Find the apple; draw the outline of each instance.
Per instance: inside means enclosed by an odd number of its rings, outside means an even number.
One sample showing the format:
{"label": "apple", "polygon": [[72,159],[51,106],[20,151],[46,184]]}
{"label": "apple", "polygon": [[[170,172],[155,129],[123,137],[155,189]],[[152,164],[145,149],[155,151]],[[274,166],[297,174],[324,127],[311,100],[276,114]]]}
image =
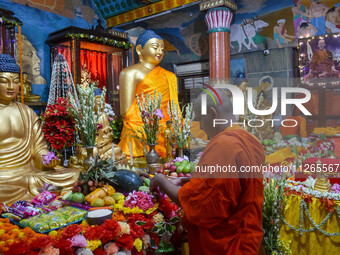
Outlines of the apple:
{"label": "apple", "polygon": [[175,165],[171,165],[169,169],[170,171],[175,172],[177,168]]}
{"label": "apple", "polygon": [[191,178],[191,174],[189,173],[184,176]]}
{"label": "apple", "polygon": [[171,165],[170,164],[169,162],[164,164],[164,169],[169,169]]}
{"label": "apple", "polygon": [[181,173],[180,174],[179,172],[178,177],[185,177],[185,174]]}
{"label": "apple", "polygon": [[175,172],[173,172],[169,175],[173,177],[178,177],[178,174]]}
{"label": "apple", "polygon": [[170,165],[174,165],[174,162],[172,161],[171,160]]}

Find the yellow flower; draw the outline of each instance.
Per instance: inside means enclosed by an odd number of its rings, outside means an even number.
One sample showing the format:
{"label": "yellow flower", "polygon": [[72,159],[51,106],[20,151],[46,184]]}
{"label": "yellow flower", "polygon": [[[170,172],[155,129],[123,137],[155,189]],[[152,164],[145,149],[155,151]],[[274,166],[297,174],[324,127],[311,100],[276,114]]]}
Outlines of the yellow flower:
{"label": "yellow flower", "polygon": [[140,238],[136,238],[138,239],[135,239],[134,244],[134,246],[139,253],[142,249],[142,244],[143,244],[141,239]]}
{"label": "yellow flower", "polygon": [[5,245],[5,241],[0,241],[0,246],[4,246]]}
{"label": "yellow flower", "polygon": [[20,230],[16,228],[15,228],[11,230],[13,231],[11,232],[18,232]]}
{"label": "yellow flower", "polygon": [[23,238],[25,234],[22,232],[20,232],[18,236],[19,239]]}
{"label": "yellow flower", "polygon": [[153,219],[156,224],[162,223],[164,221],[164,217],[163,214],[159,213],[157,213],[157,214],[153,216]]}
{"label": "yellow flower", "polygon": [[7,245],[9,246],[13,244],[14,243],[14,239],[8,239],[6,242]]}
{"label": "yellow flower", "polygon": [[4,229],[0,229],[0,236],[5,233],[5,230]]}
{"label": "yellow flower", "polygon": [[50,232],[49,235],[51,237],[56,237],[58,234],[59,233],[55,230],[54,230]]}
{"label": "yellow flower", "polygon": [[99,247],[102,243],[100,240],[87,240],[88,244],[88,247],[86,247],[92,251]]}

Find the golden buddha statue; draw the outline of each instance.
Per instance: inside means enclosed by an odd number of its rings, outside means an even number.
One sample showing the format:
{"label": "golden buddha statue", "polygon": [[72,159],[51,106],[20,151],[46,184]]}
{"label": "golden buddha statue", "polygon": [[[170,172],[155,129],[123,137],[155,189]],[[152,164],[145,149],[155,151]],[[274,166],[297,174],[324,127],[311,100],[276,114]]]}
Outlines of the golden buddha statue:
{"label": "golden buddha statue", "polygon": [[[101,114],[99,118],[98,122],[101,126],[98,131],[98,134],[96,138],[96,148],[94,148],[93,153],[95,155],[99,154],[102,159],[107,159],[112,157],[112,144],[114,146],[114,150],[115,160],[119,160],[125,157],[126,155],[118,145],[113,144],[112,137],[112,133],[113,131],[110,125],[108,115],[104,112],[105,104],[104,100],[101,110]],[[85,148],[78,147],[75,156],[70,157],[69,164],[68,162],[68,167],[73,168],[77,168],[82,170],[86,170],[83,166],[83,162],[87,157],[87,153]],[[101,95],[97,95],[95,98],[95,105],[94,110],[97,115],[98,113]]]}
{"label": "golden buddha statue", "polygon": [[[174,101],[175,104],[178,104],[177,78],[174,73],[167,71],[159,66],[164,54],[164,42],[161,37],[150,30],[146,30],[137,40],[136,45],[136,51],[139,57],[139,62],[122,70],[119,77],[120,91],[120,112],[123,119],[123,128],[121,138],[119,145],[126,154],[130,157],[129,142],[131,142],[133,157],[142,157],[144,146],[138,139],[131,137],[135,134],[133,130],[142,130],[142,121],[140,111],[137,103],[136,94],[141,98],[141,94],[154,96],[154,90],[162,95],[161,109],[165,117],[160,120],[160,130],[165,129],[166,121],[170,120],[167,109],[168,102]],[[159,132],[158,143],[156,150],[162,158],[166,156],[166,147],[163,132]]]}
{"label": "golden buddha statue", "polygon": [[[23,75],[23,87],[24,101],[27,102],[40,102],[41,100],[41,96],[39,95],[32,94],[32,85],[30,81],[28,79],[28,74],[24,72]],[[17,101],[21,101],[21,96],[22,90],[21,92],[21,87],[19,87],[19,91],[20,90],[17,97]]]}
{"label": "golden buddha statue", "polygon": [[41,171],[47,167],[54,167],[57,163],[57,161],[48,166],[43,164],[43,155],[48,154],[48,148],[45,142],[39,118],[32,109],[27,106],[14,101],[19,91],[20,81],[20,68],[12,57],[6,54],[0,54],[0,122],[2,126],[0,133],[0,202],[5,202],[9,203],[19,200],[29,200],[39,194],[38,189],[42,188],[44,183],[48,183],[66,188],[71,188],[73,184],[78,178],[79,171],[60,170]]}
{"label": "golden buddha statue", "polygon": [[[274,136],[274,127],[272,127],[272,122],[268,121],[265,120],[274,118],[273,117],[273,115],[271,113],[270,115],[260,116],[259,115],[257,119],[264,121],[263,122],[263,126],[257,127],[255,129],[259,138],[262,140],[267,139],[272,139]],[[262,91],[258,94],[257,101],[257,106],[256,108],[260,110],[268,110],[270,107],[267,102],[267,94],[263,91]]]}

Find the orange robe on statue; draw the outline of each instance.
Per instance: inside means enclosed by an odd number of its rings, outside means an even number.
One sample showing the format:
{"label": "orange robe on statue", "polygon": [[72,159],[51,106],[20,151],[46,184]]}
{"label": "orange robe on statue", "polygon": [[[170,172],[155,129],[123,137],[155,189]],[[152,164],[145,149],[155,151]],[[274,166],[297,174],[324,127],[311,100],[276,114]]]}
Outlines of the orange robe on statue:
{"label": "orange robe on statue", "polygon": [[295,127],[286,127],[282,126],[281,125],[280,130],[282,137],[284,137],[287,135],[296,135],[302,137],[307,137],[307,133],[306,128],[307,123],[306,119],[301,116],[291,116],[293,117],[288,117],[286,122],[285,125],[287,125],[291,126],[295,124],[294,121],[288,121],[288,119],[296,120],[297,124]]}
{"label": "orange robe on statue", "polygon": [[[161,109],[163,112],[164,118],[161,119],[159,125],[160,126],[156,150],[162,158],[166,156],[166,151],[164,135],[164,131],[166,128],[166,122],[171,119],[168,114],[167,107],[169,101],[178,105],[178,100],[177,79],[174,73],[168,71],[158,66],[146,75],[142,81],[138,85],[136,89],[136,94],[142,101],[141,94],[143,92],[145,98],[148,93],[153,98],[154,94],[154,90],[162,95]],[[137,102],[136,96],[133,102],[123,119],[123,128],[119,145],[126,154],[130,157],[129,142],[131,140],[133,157],[143,156],[144,145],[137,139],[130,136],[136,135],[134,131],[138,130],[143,130],[143,125],[139,108]]]}
{"label": "orange robe on statue", "polygon": [[[262,228],[262,210],[264,198],[262,178],[254,178],[253,173],[246,173],[245,178],[238,178],[239,174],[233,175],[234,178],[213,178],[215,177],[222,177],[216,173],[210,175],[212,178],[193,178],[179,190],[179,199],[184,212],[184,220],[187,225],[189,248],[191,255],[233,255],[239,254],[246,255],[253,255],[258,254],[263,235]],[[241,166],[259,166],[265,164],[265,156],[263,147],[256,138],[245,130],[236,129],[228,129],[215,136],[209,143],[204,151],[197,166],[227,166],[230,164],[240,170]]]}

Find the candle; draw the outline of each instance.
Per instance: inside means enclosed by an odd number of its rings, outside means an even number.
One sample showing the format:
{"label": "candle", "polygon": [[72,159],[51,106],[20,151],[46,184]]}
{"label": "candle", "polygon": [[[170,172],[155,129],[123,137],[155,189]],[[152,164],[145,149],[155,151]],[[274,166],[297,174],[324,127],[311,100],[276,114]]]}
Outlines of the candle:
{"label": "candle", "polygon": [[115,160],[115,156],[114,143],[112,143],[112,157],[113,163]]}
{"label": "candle", "polygon": [[133,165],[133,159],[132,148],[131,141],[129,141],[130,156],[130,164]]}

